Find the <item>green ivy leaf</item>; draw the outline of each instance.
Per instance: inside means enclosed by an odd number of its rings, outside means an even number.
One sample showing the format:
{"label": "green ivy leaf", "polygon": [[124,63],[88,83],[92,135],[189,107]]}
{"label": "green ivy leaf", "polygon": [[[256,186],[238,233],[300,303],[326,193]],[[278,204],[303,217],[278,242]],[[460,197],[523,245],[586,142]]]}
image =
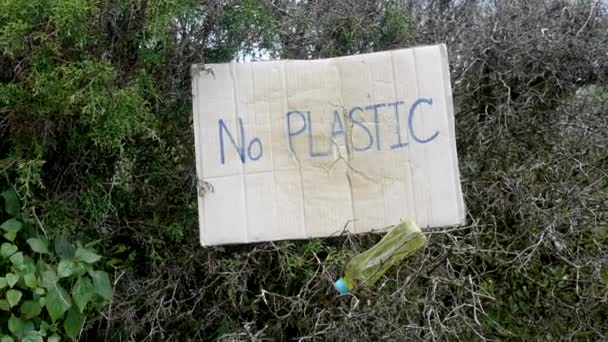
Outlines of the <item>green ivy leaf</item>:
{"label": "green ivy leaf", "polygon": [[6,291],[6,297],[11,308],[18,304],[22,297],[22,292],[18,290],[13,289]]}
{"label": "green ivy leaf", "polygon": [[0,255],[5,258],[8,257],[9,257],[15,253],[18,249],[16,245],[6,242],[4,242],[0,247]]}
{"label": "green ivy leaf", "polygon": [[30,256],[26,255],[25,254],[23,258],[23,262],[21,265],[17,265],[16,268],[18,271],[24,274],[28,273],[32,273],[36,272],[36,268],[35,264],[33,260]]}
{"label": "green ivy leaf", "polygon": [[48,342],[59,342],[61,341],[60,337],[56,334],[54,334],[48,338],[47,341]]}
{"label": "green ivy leaf", "polygon": [[45,288],[49,288],[54,287],[58,280],[59,279],[55,271],[49,270],[51,271],[46,271],[42,273],[42,283],[41,285]]}
{"label": "green ivy leaf", "polygon": [[12,216],[17,216],[20,208],[19,199],[16,193],[13,189],[8,189],[1,194],[4,199],[5,205],[5,212]]}
{"label": "green ivy leaf", "polygon": [[25,274],[23,277],[25,284],[28,288],[35,289],[37,288],[38,284],[37,285],[37,280],[35,274],[31,273],[27,273],[29,274]]}
{"label": "green ivy leaf", "polygon": [[25,334],[24,338],[20,341],[23,342],[44,342],[43,338],[42,338],[38,332],[33,331]]}
{"label": "green ivy leaf", "polygon": [[7,273],[5,277],[8,285],[12,288],[18,281],[20,276],[12,273]]}
{"label": "green ivy leaf", "polygon": [[7,335],[0,337],[0,342],[14,342],[14,339],[11,337]]}
{"label": "green ivy leaf", "polygon": [[48,242],[38,238],[31,238],[27,240],[28,245],[29,244],[33,251],[38,253],[45,254],[50,254],[48,248]]}
{"label": "green ivy leaf", "polygon": [[33,322],[26,320],[24,320],[24,325],[22,330],[22,334],[25,335],[27,335],[31,333],[35,333],[35,326]]}
{"label": "green ivy leaf", "polygon": [[11,218],[0,225],[0,228],[9,233],[14,233],[16,234],[22,227],[22,223],[18,220],[15,218]]}
{"label": "green ivy leaf", "polygon": [[86,276],[78,279],[74,286],[72,290],[72,296],[76,305],[81,313],[85,311],[84,310],[89,301],[92,299],[95,294],[95,289],[90,279]]}
{"label": "green ivy leaf", "polygon": [[40,315],[42,308],[39,303],[38,301],[28,300],[27,300],[20,306],[20,311],[25,319],[31,319],[39,315]]}
{"label": "green ivy leaf", "polygon": [[40,324],[40,331],[43,336],[46,336],[48,331],[51,330],[55,331],[55,327],[50,324],[45,320],[42,320]]}
{"label": "green ivy leaf", "polygon": [[21,335],[24,333],[25,325],[25,321],[13,315],[12,314],[8,321],[8,325],[9,331],[16,335],[18,334]]}
{"label": "green ivy leaf", "polygon": [[0,310],[6,311],[10,311],[10,305],[7,300],[3,299],[1,300],[0,301]]}
{"label": "green ivy leaf", "polygon": [[37,287],[34,291],[35,294],[41,296],[45,295],[46,292],[44,288]]}
{"label": "green ivy leaf", "polygon": [[5,277],[0,277],[0,289],[2,289],[8,286],[8,283]]}
{"label": "green ivy leaf", "polygon": [[46,299],[46,308],[53,322],[57,321],[57,320],[62,318],[65,312],[70,308],[71,304],[67,293],[59,284],[55,284],[55,286],[49,288],[48,293]]}
{"label": "green ivy leaf", "polygon": [[82,247],[78,247],[75,253],[75,257],[79,260],[83,261],[89,264],[95,263],[101,259],[101,256]]}
{"label": "green ivy leaf", "polygon": [[3,235],[6,239],[12,242],[13,241],[16,239],[16,233],[14,232],[7,232],[7,233]]}
{"label": "green ivy leaf", "polygon": [[57,271],[57,275],[61,278],[70,277],[68,276],[72,275],[76,266],[75,262],[72,260],[66,259],[62,259],[59,263]]}
{"label": "green ivy leaf", "polygon": [[22,265],[24,261],[24,257],[22,252],[17,252],[10,257],[10,261],[15,265],[18,266]]}
{"label": "green ivy leaf", "polygon": [[75,262],[72,275],[75,276],[79,277],[85,274],[86,274],[87,270],[90,269],[89,265],[81,261],[79,262]]}
{"label": "green ivy leaf", "polygon": [[40,297],[38,301],[41,307],[45,307],[46,306],[47,298],[43,296],[44,297]]}
{"label": "green ivy leaf", "polygon": [[89,274],[93,280],[93,284],[96,292],[98,294],[103,298],[107,300],[111,300],[112,296],[112,287],[107,273],[103,271],[89,271]]}
{"label": "green ivy leaf", "polygon": [[75,248],[74,247],[70,242],[65,239],[61,237],[55,239],[54,243],[54,247],[56,254],[62,258],[69,259],[73,257],[74,257],[75,252]]}
{"label": "green ivy leaf", "polygon": [[64,322],[64,329],[67,335],[75,341],[78,336],[83,326],[85,320],[85,316],[73,308],[68,311],[66,320]]}

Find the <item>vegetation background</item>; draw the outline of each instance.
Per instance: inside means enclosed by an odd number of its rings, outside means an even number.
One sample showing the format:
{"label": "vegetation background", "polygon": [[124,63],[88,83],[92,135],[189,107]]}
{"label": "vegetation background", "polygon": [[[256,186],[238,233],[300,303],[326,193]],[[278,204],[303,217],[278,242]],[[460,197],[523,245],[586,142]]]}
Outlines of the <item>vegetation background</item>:
{"label": "vegetation background", "polygon": [[[608,340],[608,15],[606,1],[544,0],[316,0],[0,0],[0,186],[17,190],[24,211],[52,236],[84,241],[99,240],[96,251],[104,257],[102,267],[110,274],[114,293],[111,303],[89,319],[79,337],[84,341],[288,340]],[[346,260],[374,244],[380,237],[373,235],[204,249],[198,243],[197,212],[197,182],[194,165],[190,76],[190,64],[271,58],[315,59],[432,43],[447,43],[456,110],[457,142],[469,224],[454,231],[430,234],[426,249],[390,271],[376,287],[339,297],[332,286]]]}

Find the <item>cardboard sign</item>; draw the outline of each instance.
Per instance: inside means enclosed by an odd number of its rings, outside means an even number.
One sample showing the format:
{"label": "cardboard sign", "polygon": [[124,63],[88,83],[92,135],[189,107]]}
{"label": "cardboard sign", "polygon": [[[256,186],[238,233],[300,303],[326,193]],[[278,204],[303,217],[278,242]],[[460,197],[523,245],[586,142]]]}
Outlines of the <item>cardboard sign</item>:
{"label": "cardboard sign", "polygon": [[455,142],[454,118],[446,49],[444,44],[328,59],[301,61],[289,60],[248,63],[210,64],[192,67],[194,125],[198,178],[212,190],[199,195],[200,240],[203,245],[212,245],[333,236],[343,232],[360,233],[387,228],[411,217],[421,228],[462,224],[465,217]]}

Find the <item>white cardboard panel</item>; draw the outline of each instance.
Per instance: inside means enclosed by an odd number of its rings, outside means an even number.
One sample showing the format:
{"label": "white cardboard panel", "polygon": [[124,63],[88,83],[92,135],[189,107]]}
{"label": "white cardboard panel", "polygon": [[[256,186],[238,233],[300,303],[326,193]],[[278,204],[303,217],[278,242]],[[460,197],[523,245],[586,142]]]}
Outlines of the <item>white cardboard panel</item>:
{"label": "white cardboard panel", "polygon": [[465,212],[458,167],[451,88],[446,49],[444,44],[319,60],[213,64],[205,65],[206,70],[199,66],[193,66],[193,107],[198,180],[209,183],[214,191],[199,195],[200,240],[203,245],[215,245],[331,236],[340,234],[344,228],[356,234],[387,228],[411,217],[421,228],[457,225],[464,223]]}

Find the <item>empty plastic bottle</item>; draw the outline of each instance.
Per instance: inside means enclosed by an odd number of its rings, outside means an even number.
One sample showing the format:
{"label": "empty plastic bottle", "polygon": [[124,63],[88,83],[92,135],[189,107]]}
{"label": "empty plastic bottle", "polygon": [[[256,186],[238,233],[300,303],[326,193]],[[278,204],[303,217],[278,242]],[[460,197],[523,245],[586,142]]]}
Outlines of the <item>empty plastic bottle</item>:
{"label": "empty plastic bottle", "polygon": [[345,267],[344,276],[337,280],[334,285],[339,292],[343,294],[350,292],[353,288],[356,282],[368,285],[372,285],[391,267],[396,263],[423,247],[426,241],[426,237],[418,226],[413,221],[408,219],[390,230],[376,245],[364,252],[354,257]]}

